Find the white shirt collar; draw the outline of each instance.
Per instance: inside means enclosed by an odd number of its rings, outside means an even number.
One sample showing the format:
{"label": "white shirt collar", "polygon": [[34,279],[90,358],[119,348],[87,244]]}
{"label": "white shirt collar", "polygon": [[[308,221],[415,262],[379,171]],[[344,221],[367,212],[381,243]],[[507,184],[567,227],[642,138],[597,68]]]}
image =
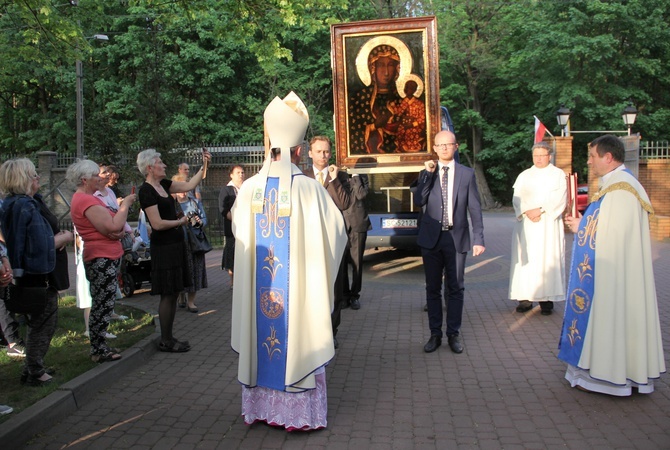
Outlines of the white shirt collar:
{"label": "white shirt collar", "polygon": [[602,183],[603,184],[607,182],[607,181],[613,173],[624,170],[626,169],[625,164],[622,163],[621,165],[609,172],[601,177]]}

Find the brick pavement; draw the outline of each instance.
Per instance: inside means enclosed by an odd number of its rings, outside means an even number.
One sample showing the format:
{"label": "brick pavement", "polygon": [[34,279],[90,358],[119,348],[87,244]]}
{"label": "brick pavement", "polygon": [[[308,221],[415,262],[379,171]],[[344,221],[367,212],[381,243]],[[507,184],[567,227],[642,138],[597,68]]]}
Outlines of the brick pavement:
{"label": "brick pavement", "polygon": [[[553,316],[540,316],[538,307],[525,315],[514,313],[515,302],[506,301],[512,218],[511,213],[485,213],[486,254],[477,258],[469,257],[466,278],[466,306],[463,323],[464,354],[454,355],[446,345],[429,355],[421,350],[429,334],[424,305],[423,271],[417,254],[386,249],[367,252],[361,311],[345,310],[338,338],[341,348],[328,368],[329,428],[311,433],[289,433],[261,424],[246,426],[240,415],[240,388],[236,380],[237,357],[229,346],[231,293],[227,274],[219,270],[220,250],[207,254],[210,287],[198,296],[198,315],[179,309],[175,325],[177,337],[190,340],[194,350],[185,354],[156,353],[142,366],[125,374],[54,426],[44,430],[26,446],[32,449],[80,448],[112,449],[221,448],[435,449],[454,448],[638,448],[643,449],[670,448],[670,389],[667,375],[662,376],[653,394],[616,398],[570,389],[563,377],[566,366],[556,358],[562,313],[560,305]],[[670,354],[667,337],[670,324],[670,243],[654,243],[655,269],[666,355]],[[132,302],[154,311],[158,301],[145,294],[132,297]]]}

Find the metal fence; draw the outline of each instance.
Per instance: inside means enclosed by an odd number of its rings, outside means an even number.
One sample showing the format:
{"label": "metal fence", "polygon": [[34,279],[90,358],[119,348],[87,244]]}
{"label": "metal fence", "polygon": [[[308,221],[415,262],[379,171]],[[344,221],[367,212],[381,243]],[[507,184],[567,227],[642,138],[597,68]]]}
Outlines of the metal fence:
{"label": "metal fence", "polygon": [[197,165],[202,163],[201,154],[202,149],[206,148],[212,155],[211,165],[227,167],[237,164],[244,166],[251,173],[255,173],[261,168],[263,163],[265,154],[263,145],[259,143],[235,144],[206,144],[198,147],[192,146],[177,147],[171,151],[177,153],[182,153],[185,161],[191,165]]}
{"label": "metal fence", "polygon": [[641,141],[640,144],[640,148],[639,159],[670,159],[670,143],[667,141]]}

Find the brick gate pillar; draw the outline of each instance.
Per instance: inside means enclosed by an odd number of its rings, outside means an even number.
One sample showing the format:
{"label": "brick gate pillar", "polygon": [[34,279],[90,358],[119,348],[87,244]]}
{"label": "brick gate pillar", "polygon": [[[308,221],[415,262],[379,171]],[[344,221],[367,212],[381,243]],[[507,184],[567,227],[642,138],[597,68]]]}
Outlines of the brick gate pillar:
{"label": "brick gate pillar", "polygon": [[564,137],[555,137],[555,166],[563,170],[567,175],[573,172],[572,168],[573,136],[566,136]]}

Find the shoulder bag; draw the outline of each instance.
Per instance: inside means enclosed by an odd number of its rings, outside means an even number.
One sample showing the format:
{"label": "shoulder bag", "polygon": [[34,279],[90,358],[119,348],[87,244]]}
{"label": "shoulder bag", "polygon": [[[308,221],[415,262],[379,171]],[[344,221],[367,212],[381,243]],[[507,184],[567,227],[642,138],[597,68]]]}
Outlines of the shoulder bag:
{"label": "shoulder bag", "polygon": [[195,228],[187,224],[185,227],[189,245],[193,253],[206,253],[212,250],[212,247],[203,229],[201,228]]}
{"label": "shoulder bag", "polygon": [[6,309],[11,312],[15,313],[37,315],[43,313],[46,307],[47,301],[47,292],[48,286],[39,287],[25,286],[18,286],[12,283],[7,286],[4,290],[4,298]]}

